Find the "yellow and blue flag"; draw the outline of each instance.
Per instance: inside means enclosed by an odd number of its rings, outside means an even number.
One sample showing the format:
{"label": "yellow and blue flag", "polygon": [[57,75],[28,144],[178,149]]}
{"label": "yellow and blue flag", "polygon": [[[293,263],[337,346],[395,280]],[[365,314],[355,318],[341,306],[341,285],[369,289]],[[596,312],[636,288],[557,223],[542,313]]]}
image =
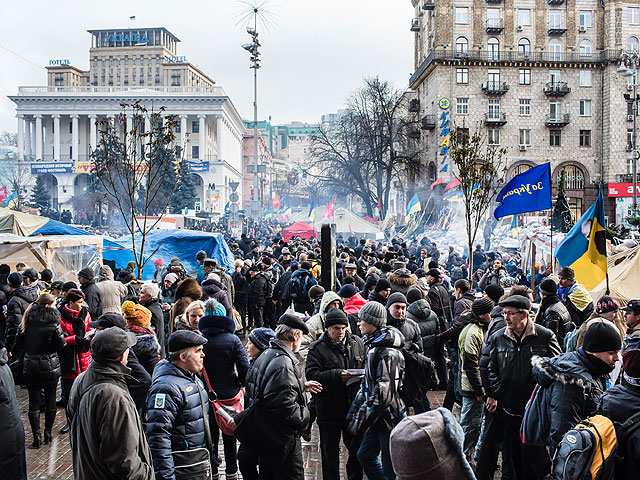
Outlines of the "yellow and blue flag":
{"label": "yellow and blue flag", "polygon": [[550,164],[546,163],[535,167],[512,178],[501,190],[496,199],[499,204],[494,212],[494,216],[497,220],[507,215],[545,210],[551,208],[551,173]]}
{"label": "yellow and blue flag", "polygon": [[408,222],[408,220],[411,215],[416,213],[420,211],[421,210],[421,206],[417,192],[410,200],[407,206],[406,218]]}
{"label": "yellow and blue flag", "polygon": [[606,242],[604,212],[604,204],[602,186],[600,186],[599,194],[596,201],[578,221],[562,240],[556,249],[555,256],[562,267],[571,267],[575,272],[576,280],[588,290],[592,290],[606,277],[607,271]]}

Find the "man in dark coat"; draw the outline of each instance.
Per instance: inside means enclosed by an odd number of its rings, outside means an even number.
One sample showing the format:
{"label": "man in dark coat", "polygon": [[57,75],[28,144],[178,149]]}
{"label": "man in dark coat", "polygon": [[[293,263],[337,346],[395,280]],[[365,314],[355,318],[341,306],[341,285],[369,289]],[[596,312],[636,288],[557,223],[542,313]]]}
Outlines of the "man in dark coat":
{"label": "man in dark coat", "polygon": [[[451,319],[451,308],[449,294],[442,284],[442,273],[437,269],[430,269],[427,273],[427,282],[430,287],[427,295],[427,299],[432,309],[438,317],[440,324],[440,331],[445,332],[449,327],[449,323]],[[434,362],[439,383],[438,390],[446,390],[448,381],[446,359],[444,347],[444,343],[436,338]]]}
{"label": "man in dark coat", "polygon": [[125,366],[129,350],[136,342],[135,335],[116,327],[111,327],[97,333],[91,342],[92,362],[86,371],[76,378],[69,399],[67,410],[70,425],[70,440],[73,457],[74,476],[78,478],[105,479],[120,478],[153,479],[153,467],[151,463],[151,453],[134,403],[127,389],[127,380],[131,381],[130,370]]}
{"label": "man in dark coat", "polygon": [[553,331],[556,335],[559,344],[563,346],[565,336],[571,329],[571,316],[564,304],[561,301],[557,293],[558,286],[553,279],[547,278],[540,283],[539,291],[542,301],[535,319],[537,323]]}
{"label": "man in dark coat", "polygon": [[308,334],[309,330],[301,319],[291,314],[284,314],[280,319],[280,324],[276,330],[276,339],[271,340],[270,345],[254,362],[247,375],[247,393],[250,398],[260,403],[259,415],[263,417],[262,421],[277,429],[280,437],[288,437],[288,454],[281,465],[273,465],[270,458],[260,458],[260,480],[304,480],[304,472],[300,436],[309,427],[310,415],[304,395],[305,385],[297,368],[298,361],[295,355],[299,348],[304,334]]}
{"label": "man in dark coat", "polygon": [[21,324],[23,316],[28,306],[36,300],[38,296],[37,283],[26,279],[25,281],[20,273],[14,272],[8,276],[7,281],[11,290],[11,297],[7,304],[6,327],[4,339],[8,353],[17,354],[14,350],[17,334]]}
{"label": "man in dark coat", "polygon": [[326,314],[324,322],[325,331],[320,338],[310,345],[306,363],[306,379],[315,380],[322,384],[323,389],[316,397],[317,420],[320,433],[320,445],[322,460],[322,474],[324,480],[340,480],[339,446],[341,434],[349,454],[346,468],[348,480],[361,480],[363,475],[362,468],[357,458],[357,451],[361,443],[348,432],[347,414],[359,388],[359,377],[348,372],[351,369],[360,369],[364,368],[365,351],[364,344],[361,338],[349,332],[347,315],[340,308],[333,308]]}
{"label": "man in dark coat", "polygon": [[139,300],[140,304],[149,310],[152,315],[150,323],[157,336],[157,340],[160,346],[160,359],[165,358],[165,334],[164,315],[160,303],[158,285],[146,283],[141,288],[139,294]]}
{"label": "man in dark coat", "polygon": [[81,270],[78,274],[78,280],[80,284],[80,288],[85,296],[85,301],[88,307],[89,313],[92,319],[97,319],[102,313],[102,307],[101,292],[94,279],[94,271],[87,267]]}
{"label": "man in dark coat", "polygon": [[13,377],[8,364],[8,352],[0,339],[0,425],[2,425],[2,442],[0,442],[0,468],[3,478],[19,480],[27,480],[25,448],[25,437],[23,424],[20,417],[20,412],[17,402]]}

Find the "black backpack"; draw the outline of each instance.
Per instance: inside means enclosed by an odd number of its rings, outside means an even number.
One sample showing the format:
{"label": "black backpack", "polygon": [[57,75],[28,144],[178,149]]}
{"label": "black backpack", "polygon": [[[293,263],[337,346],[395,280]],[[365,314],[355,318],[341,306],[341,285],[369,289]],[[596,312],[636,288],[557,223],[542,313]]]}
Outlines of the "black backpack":
{"label": "black backpack", "polygon": [[407,408],[411,407],[420,399],[419,396],[424,396],[430,387],[432,377],[434,368],[434,364],[432,360],[423,354],[403,347],[402,351],[405,361],[405,376],[400,394]]}

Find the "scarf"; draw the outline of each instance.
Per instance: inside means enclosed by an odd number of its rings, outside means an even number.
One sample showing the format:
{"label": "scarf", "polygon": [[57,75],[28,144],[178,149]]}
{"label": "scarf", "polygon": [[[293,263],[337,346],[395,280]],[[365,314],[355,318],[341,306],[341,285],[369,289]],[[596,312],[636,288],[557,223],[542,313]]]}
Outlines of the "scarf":
{"label": "scarf", "polygon": [[586,360],[589,366],[590,371],[594,377],[598,377],[610,374],[615,368],[601,360],[597,357],[593,355],[586,352],[583,347],[580,347],[578,351]]}
{"label": "scarf", "polygon": [[561,302],[566,305],[566,304],[568,297],[570,286],[566,287],[559,287],[558,290],[558,294],[557,294]]}
{"label": "scarf", "polygon": [[149,328],[136,325],[127,325],[126,328],[129,331],[136,334],[148,334],[155,335],[155,333]]}

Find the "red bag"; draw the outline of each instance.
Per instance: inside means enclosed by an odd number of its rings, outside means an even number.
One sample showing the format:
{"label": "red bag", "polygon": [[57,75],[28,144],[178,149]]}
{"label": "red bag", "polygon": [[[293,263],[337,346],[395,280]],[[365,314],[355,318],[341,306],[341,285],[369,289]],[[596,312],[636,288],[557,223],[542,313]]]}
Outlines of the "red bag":
{"label": "red bag", "polygon": [[210,404],[214,413],[216,422],[223,434],[230,436],[234,436],[234,429],[228,424],[228,420],[244,410],[244,397],[245,393],[243,388],[240,388],[236,396],[230,399],[218,399],[216,394],[211,385],[205,368],[203,367],[202,373],[208,391]]}

